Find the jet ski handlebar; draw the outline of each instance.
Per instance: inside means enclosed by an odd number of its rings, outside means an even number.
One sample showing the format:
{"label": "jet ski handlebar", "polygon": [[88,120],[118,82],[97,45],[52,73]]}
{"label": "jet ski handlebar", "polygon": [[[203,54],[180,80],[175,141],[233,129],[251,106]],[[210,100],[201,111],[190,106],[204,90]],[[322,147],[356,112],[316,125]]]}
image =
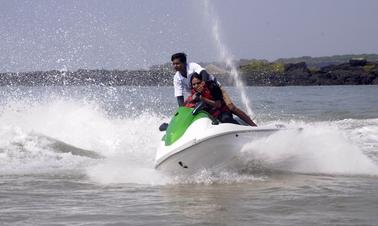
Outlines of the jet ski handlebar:
{"label": "jet ski handlebar", "polygon": [[196,115],[197,114],[202,110],[204,109],[205,105],[206,104],[202,101],[198,101],[195,106],[192,112],[192,115]]}

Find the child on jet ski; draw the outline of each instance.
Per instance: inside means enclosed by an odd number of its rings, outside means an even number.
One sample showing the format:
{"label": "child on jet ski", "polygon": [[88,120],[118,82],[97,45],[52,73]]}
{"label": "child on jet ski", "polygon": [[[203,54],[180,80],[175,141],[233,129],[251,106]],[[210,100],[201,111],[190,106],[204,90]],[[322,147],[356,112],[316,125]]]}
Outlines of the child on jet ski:
{"label": "child on jet ski", "polygon": [[199,100],[205,102],[205,111],[209,112],[212,116],[218,120],[223,123],[230,123],[239,124],[233,117],[231,112],[225,104],[223,100],[222,93],[221,89],[216,82],[212,80],[204,81],[202,75],[194,72],[191,77],[191,81],[192,89],[191,91],[192,95],[187,98],[184,103],[184,106],[193,108]]}

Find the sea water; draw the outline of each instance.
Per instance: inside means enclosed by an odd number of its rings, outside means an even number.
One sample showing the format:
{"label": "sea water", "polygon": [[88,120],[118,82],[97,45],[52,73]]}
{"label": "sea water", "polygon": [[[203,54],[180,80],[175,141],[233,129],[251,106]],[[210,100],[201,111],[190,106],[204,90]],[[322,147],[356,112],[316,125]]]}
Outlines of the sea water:
{"label": "sea water", "polygon": [[[302,128],[302,131],[286,130],[258,140],[252,140],[239,151],[243,164],[235,171],[212,172],[204,170],[190,176],[168,176],[154,170],[154,159],[157,146],[162,136],[158,129],[159,124],[168,121],[177,106],[172,87],[120,87],[87,86],[83,87],[0,87],[0,225],[378,225],[378,86],[265,87],[247,87],[246,92],[253,105],[257,124],[261,126],[279,124],[289,128]],[[242,105],[236,88],[226,87],[237,106]]]}

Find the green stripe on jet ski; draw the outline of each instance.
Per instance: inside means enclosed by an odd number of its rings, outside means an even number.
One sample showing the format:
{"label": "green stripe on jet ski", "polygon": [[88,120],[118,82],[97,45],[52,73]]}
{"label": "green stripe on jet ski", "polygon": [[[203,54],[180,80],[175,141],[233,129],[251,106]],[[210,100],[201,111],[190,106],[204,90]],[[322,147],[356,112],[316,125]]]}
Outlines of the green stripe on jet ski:
{"label": "green stripe on jet ski", "polygon": [[195,115],[192,114],[193,109],[191,108],[183,107],[179,107],[169,124],[164,137],[163,138],[165,142],[165,145],[168,146],[174,143],[175,142],[184,134],[187,129],[192,123],[198,119],[202,118],[209,117],[209,116],[206,112],[202,111]]}

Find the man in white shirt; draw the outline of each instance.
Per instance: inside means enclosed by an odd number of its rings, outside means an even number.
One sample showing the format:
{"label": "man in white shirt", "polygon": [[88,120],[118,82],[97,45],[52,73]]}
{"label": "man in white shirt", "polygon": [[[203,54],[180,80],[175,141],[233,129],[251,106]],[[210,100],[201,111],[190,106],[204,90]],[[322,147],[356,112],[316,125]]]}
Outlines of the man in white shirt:
{"label": "man in white shirt", "polygon": [[217,82],[215,77],[207,73],[206,70],[196,63],[187,63],[186,53],[176,53],[171,56],[171,60],[173,67],[176,72],[173,79],[174,87],[174,93],[177,99],[179,106],[183,106],[184,102],[184,92],[190,95],[191,93],[191,77],[194,72],[202,75],[203,81],[211,80],[216,81],[219,85],[222,91],[223,100],[232,113],[233,113],[248,124],[252,126],[257,126],[248,115],[234,105],[231,100],[229,96],[222,86]]}

